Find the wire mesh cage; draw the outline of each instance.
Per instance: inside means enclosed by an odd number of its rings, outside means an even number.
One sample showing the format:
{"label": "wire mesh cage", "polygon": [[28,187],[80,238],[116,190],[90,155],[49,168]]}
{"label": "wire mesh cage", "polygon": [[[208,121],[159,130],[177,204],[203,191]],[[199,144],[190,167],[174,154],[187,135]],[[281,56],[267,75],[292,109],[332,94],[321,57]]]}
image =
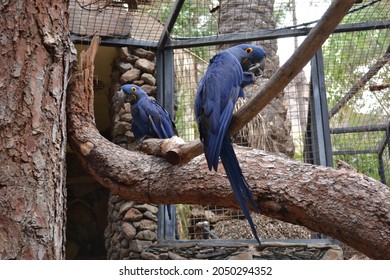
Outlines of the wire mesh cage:
{"label": "wire mesh cage", "polygon": [[163,23],[164,17],[161,13],[168,13],[172,6],[172,1],[160,1],[146,0],[142,1],[130,0],[126,1],[106,0],[70,0],[69,5],[71,32],[75,35],[83,37],[84,36],[98,35],[107,38],[116,38],[140,40],[146,42],[157,43],[163,30]]}
{"label": "wire mesh cage", "polygon": [[[235,143],[269,151],[314,164],[335,165],[345,163],[386,184],[390,184],[390,152],[389,127],[390,101],[389,88],[390,2],[386,0],[357,1],[341,24],[323,46],[318,61],[321,65],[318,78],[323,84],[327,92],[320,92],[321,99],[326,97],[323,111],[315,111],[315,101],[313,83],[313,66],[309,65],[253,120],[234,138]],[[175,122],[181,137],[187,141],[191,141],[199,137],[195,120],[193,105],[197,86],[212,56],[225,47],[242,42],[257,42],[267,50],[267,66],[261,78],[257,79],[253,86],[246,88],[246,100],[238,102],[237,108],[251,98],[293,52],[331,3],[325,0],[300,1],[282,0],[269,1],[261,0],[196,0],[192,1],[114,0],[70,0],[70,23],[73,37],[76,43],[87,39],[93,35],[103,36],[102,43],[111,46],[142,46],[160,53],[167,50],[174,52],[172,66],[174,71],[173,84],[174,94],[165,91],[165,87],[159,82],[160,93],[173,95],[175,105]],[[240,211],[212,206],[177,205],[176,213],[177,217],[175,238],[182,240],[218,238],[253,238],[251,232]],[[264,238],[309,238],[310,232],[300,227],[280,224],[261,216],[255,216],[255,223],[264,229],[259,233]],[[327,160],[321,161],[321,148],[327,141],[323,141],[324,136],[328,140]],[[319,114],[322,119],[321,126],[317,119]]]}
{"label": "wire mesh cage", "polygon": [[[335,162],[339,160],[346,161],[362,172],[389,185],[388,170],[388,140],[390,104],[388,82],[389,84],[389,66],[386,62],[389,56],[389,29],[382,30],[360,31],[348,33],[334,34],[324,47],[325,59],[325,75],[327,82],[327,91],[330,110],[330,122],[332,137],[332,145]],[[334,52],[338,53],[338,58],[344,63],[339,63],[336,70]]]}

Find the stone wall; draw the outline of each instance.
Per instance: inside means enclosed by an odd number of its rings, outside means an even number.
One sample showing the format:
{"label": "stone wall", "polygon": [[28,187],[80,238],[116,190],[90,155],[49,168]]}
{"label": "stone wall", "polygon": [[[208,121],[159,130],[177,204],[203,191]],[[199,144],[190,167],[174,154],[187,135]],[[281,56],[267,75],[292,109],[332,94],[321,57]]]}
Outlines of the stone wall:
{"label": "stone wall", "polygon": [[174,260],[200,259],[211,260],[336,260],[343,259],[343,253],[339,246],[326,244],[299,244],[277,243],[266,245],[259,247],[238,242],[232,243],[228,241],[221,243],[222,242],[207,242],[199,243],[191,242],[179,243],[172,245],[153,245],[145,249],[140,255],[142,259],[153,260],[163,260],[167,259]]}
{"label": "stone wall", "polygon": [[153,244],[157,241],[157,206],[146,204],[139,204],[132,201],[126,201],[115,195],[111,195],[109,200],[108,217],[108,225],[105,232],[105,245],[107,249],[107,259],[115,260],[122,259],[142,259],[141,254],[142,251]]}

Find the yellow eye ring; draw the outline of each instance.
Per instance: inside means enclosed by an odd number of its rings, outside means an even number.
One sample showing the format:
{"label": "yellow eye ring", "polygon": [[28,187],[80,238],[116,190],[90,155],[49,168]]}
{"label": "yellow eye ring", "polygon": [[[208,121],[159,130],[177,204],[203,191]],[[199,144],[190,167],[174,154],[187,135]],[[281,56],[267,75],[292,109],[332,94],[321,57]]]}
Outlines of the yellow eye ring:
{"label": "yellow eye ring", "polygon": [[130,89],[134,92],[138,91],[137,90],[137,88],[135,87],[133,87]]}
{"label": "yellow eye ring", "polygon": [[248,54],[252,53],[253,49],[249,47],[250,48],[248,48],[244,51]]}

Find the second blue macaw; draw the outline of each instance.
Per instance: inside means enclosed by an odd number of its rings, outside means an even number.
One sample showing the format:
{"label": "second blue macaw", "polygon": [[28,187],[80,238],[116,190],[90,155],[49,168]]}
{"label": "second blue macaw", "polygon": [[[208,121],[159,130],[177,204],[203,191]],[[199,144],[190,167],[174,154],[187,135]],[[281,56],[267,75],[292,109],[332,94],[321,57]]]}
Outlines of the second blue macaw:
{"label": "second blue macaw", "polygon": [[199,131],[209,169],[217,171],[220,157],[234,194],[252,230],[255,239],[260,243],[260,239],[258,235],[249,212],[248,203],[250,203],[253,209],[257,212],[259,211],[252,194],[249,186],[243,175],[233,148],[232,141],[228,132],[235,104],[239,97],[244,97],[243,87],[254,82],[253,73],[261,68],[264,69],[264,63],[266,55],[265,51],[259,46],[252,44],[242,44],[230,48],[220,52],[212,58],[204,76],[202,77],[197,90],[195,101],[195,113]]}
{"label": "second blue macaw", "polygon": [[[149,97],[143,89],[134,84],[126,84],[121,87],[126,99],[129,99],[131,105],[132,123],[131,127],[136,141],[139,141],[147,137],[163,139],[177,135],[176,127],[169,114],[164,108],[153,99]],[[171,220],[171,209],[170,205],[167,205],[168,216]]]}

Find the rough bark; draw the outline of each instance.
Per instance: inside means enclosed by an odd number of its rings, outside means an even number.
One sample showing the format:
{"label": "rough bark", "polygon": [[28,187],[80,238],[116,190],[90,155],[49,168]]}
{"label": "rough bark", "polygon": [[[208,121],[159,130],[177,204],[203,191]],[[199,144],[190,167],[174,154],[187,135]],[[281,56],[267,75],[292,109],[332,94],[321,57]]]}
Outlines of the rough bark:
{"label": "rough bark", "polygon": [[66,130],[65,100],[70,52],[70,42],[67,29],[68,20],[67,9],[67,1],[34,0],[36,1],[2,1],[0,8],[1,13],[0,22],[1,45],[0,66],[0,163],[0,259],[64,259],[65,215],[65,164]]}
{"label": "rough bark", "polygon": [[[258,150],[236,147],[236,152],[244,174],[252,188],[255,200],[262,214],[291,223],[305,226],[314,231],[323,233],[341,241],[373,258],[390,259],[390,188],[356,171],[344,169],[336,170],[331,168],[305,164]],[[163,158],[126,150],[108,141],[100,135],[95,126],[91,103],[93,99],[93,59],[98,47],[98,40],[95,38],[90,49],[81,55],[80,66],[83,71],[74,76],[69,88],[67,104],[68,112],[68,135],[70,144],[88,172],[100,183],[125,199],[149,203],[175,203],[217,205],[225,207],[239,208],[222,168],[218,173],[208,171],[204,156],[195,157],[189,164],[172,166]]]}

